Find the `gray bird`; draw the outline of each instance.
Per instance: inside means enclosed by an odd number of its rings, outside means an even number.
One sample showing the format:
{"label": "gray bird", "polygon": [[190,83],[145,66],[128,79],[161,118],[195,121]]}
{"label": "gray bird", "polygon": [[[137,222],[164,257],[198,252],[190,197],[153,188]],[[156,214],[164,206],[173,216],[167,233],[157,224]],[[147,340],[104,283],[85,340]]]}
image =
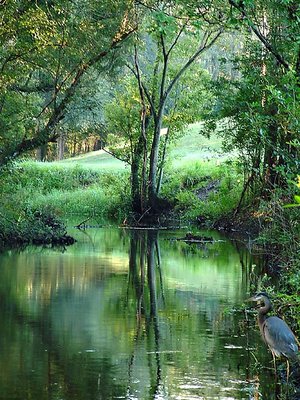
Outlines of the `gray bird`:
{"label": "gray bird", "polygon": [[254,301],[259,303],[258,314],[258,324],[263,339],[268,346],[272,353],[275,371],[276,373],[276,361],[275,357],[279,357],[284,356],[287,363],[287,380],[289,375],[289,360],[296,361],[298,362],[298,342],[295,336],[285,321],[275,316],[267,316],[267,313],[272,309],[272,305],[268,295],[264,292],[259,292],[248,300]]}

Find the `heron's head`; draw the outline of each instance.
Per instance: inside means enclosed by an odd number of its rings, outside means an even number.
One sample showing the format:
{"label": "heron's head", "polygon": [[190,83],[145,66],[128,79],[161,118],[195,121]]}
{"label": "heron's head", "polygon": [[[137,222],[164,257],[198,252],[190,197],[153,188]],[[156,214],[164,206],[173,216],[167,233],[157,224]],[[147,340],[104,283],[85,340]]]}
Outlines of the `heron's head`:
{"label": "heron's head", "polygon": [[269,300],[270,302],[270,299],[267,293],[265,292],[259,292],[257,293],[253,296],[249,298],[249,301],[262,302],[266,301],[264,300]]}
{"label": "heron's head", "polygon": [[257,303],[257,306],[259,310],[262,307],[267,307],[270,311],[272,308],[271,300],[266,292],[259,292],[250,298],[249,297],[249,301],[252,301]]}

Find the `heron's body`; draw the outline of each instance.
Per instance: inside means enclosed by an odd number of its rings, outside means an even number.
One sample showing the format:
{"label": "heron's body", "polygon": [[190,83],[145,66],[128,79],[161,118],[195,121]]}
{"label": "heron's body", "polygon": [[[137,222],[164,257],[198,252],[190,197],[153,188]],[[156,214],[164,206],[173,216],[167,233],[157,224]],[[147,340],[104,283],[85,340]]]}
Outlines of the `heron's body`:
{"label": "heron's body", "polygon": [[[262,336],[264,340],[274,355],[278,357],[283,356],[289,359],[296,359],[298,352],[298,347],[295,336],[288,326],[285,321],[275,316],[271,316],[269,317],[265,317],[263,321],[259,321],[259,325]],[[259,315],[259,320],[261,320],[261,316]]]}
{"label": "heron's body", "polygon": [[252,300],[264,303],[258,309],[258,324],[263,339],[270,349],[273,356],[275,369],[276,369],[275,356],[278,357],[284,356],[287,361],[288,371],[289,369],[288,360],[298,361],[298,348],[297,339],[285,321],[275,316],[267,316],[267,314],[272,308],[271,301],[266,293],[261,292],[254,296]]}

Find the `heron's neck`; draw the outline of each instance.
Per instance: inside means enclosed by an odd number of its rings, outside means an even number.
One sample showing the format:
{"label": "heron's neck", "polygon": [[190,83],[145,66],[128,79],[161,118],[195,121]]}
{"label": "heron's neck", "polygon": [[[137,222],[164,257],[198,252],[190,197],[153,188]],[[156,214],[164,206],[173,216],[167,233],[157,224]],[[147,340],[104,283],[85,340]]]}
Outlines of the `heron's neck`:
{"label": "heron's neck", "polygon": [[264,306],[260,307],[258,311],[258,319],[260,323],[263,323],[265,321],[267,313],[271,310],[272,306],[271,305],[271,301],[270,303],[269,299],[265,299],[264,302]]}

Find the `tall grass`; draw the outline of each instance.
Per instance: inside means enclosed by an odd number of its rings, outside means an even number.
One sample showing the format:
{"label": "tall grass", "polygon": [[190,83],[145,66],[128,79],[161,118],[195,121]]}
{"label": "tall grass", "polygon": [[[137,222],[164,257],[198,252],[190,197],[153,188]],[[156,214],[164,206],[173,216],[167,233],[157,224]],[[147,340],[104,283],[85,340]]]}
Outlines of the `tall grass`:
{"label": "tall grass", "polygon": [[81,166],[72,164],[62,165],[46,163],[32,162],[27,162],[15,163],[11,173],[7,173],[3,176],[2,183],[2,196],[8,208],[12,208],[20,214],[24,211],[29,212],[51,208],[57,214],[63,217],[73,215],[91,216],[98,215],[108,218],[122,219],[128,211],[130,201],[129,196],[128,173],[125,171],[112,172],[92,170]]}

